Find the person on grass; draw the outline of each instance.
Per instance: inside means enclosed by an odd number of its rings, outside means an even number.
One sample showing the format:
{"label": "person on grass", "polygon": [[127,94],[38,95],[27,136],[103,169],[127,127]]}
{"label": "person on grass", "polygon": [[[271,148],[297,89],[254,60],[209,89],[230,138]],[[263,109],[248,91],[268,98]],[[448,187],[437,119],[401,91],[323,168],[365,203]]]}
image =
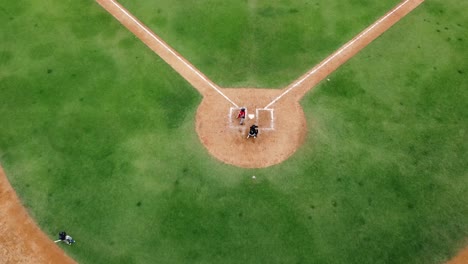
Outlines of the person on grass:
{"label": "person on grass", "polygon": [[59,240],[69,245],[73,244],[74,242],[75,244],[75,240],[64,231],[63,231],[59,233]]}

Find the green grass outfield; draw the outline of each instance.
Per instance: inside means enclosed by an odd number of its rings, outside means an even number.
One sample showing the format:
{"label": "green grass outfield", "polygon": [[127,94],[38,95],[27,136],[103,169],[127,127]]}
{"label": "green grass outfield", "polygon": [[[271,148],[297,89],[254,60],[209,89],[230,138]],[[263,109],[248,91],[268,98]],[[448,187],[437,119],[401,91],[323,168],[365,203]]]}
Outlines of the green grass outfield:
{"label": "green grass outfield", "polygon": [[[176,73],[93,1],[49,0],[35,1],[18,0],[0,2],[0,162],[25,205],[41,227],[52,239],[64,228],[78,241],[73,247],[63,249],[80,263],[421,263],[441,263],[468,244],[468,166],[466,125],[468,121],[468,67],[467,62],[468,20],[464,15],[468,2],[429,0],[332,75],[330,82],[322,83],[302,101],[309,129],[306,142],[288,161],[266,169],[242,169],[222,164],[210,156],[199,141],[194,128],[195,111],[202,97]],[[327,37],[329,42],[302,60],[302,54],[285,47],[272,47],[285,60],[293,53],[299,61],[297,68],[268,63],[268,58],[259,55],[250,61],[253,70],[235,76],[214,69],[223,58],[215,56],[214,67],[204,63],[203,53],[198,59],[211,77],[222,84],[281,85],[295,78],[386,11],[395,1],[377,5],[360,5],[356,1],[352,14],[369,14],[342,32],[337,30]],[[188,49],[201,45],[190,33],[184,41],[180,32],[171,33],[173,26],[163,28],[174,47],[181,47],[183,55],[194,56]],[[235,56],[239,53],[237,45],[222,47],[217,52]],[[317,24],[311,32],[321,32],[319,25],[329,27],[335,18],[330,17]],[[264,45],[260,37],[247,42],[242,49]],[[290,15],[291,23],[307,8],[296,2],[298,12]],[[269,71],[284,72],[284,79],[273,79]],[[216,40],[216,32],[205,26],[202,31]],[[271,8],[263,1],[264,10],[276,10],[276,6]],[[257,183],[252,182],[251,175],[257,175]],[[222,1],[228,6],[237,1]],[[293,41],[304,36],[289,36]],[[286,0],[277,4],[284,9]],[[188,8],[195,14],[199,7]]]}
{"label": "green grass outfield", "polygon": [[187,4],[187,1],[150,1],[121,0],[122,4],[215,82],[223,87],[283,87],[292,82],[360,32],[397,4],[400,0],[386,0],[380,1],[368,0],[349,1],[271,0],[229,0],[225,1],[197,0],[195,4]]}

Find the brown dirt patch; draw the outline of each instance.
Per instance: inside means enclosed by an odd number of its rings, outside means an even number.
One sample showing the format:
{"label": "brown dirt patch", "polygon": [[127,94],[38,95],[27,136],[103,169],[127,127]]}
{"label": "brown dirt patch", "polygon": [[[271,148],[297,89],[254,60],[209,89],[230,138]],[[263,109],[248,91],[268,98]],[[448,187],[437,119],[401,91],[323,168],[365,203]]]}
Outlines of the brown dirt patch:
{"label": "brown dirt patch", "polygon": [[[286,98],[273,109],[273,121],[270,117],[270,110],[260,110],[258,124],[265,124],[264,128],[260,127],[259,136],[255,138],[246,139],[249,127],[256,122],[256,119],[249,120],[248,118],[243,126],[239,125],[239,121],[234,117],[230,123],[229,112],[231,105],[225,100],[220,100],[218,95],[212,94],[204,97],[198,109],[196,119],[196,130],[202,142],[207,148],[210,154],[226,163],[248,168],[265,167],[280,163],[292,155],[303,142],[306,134],[306,121],[302,108],[293,97]],[[282,90],[264,89],[236,89],[223,89],[224,93],[230,98],[238,102],[240,106],[246,106],[249,113],[256,113],[256,108],[262,108],[279,94]],[[275,130],[267,130],[270,126]],[[233,113],[237,115],[238,109]]]}
{"label": "brown dirt patch", "polygon": [[459,253],[458,255],[448,262],[446,263],[449,264],[468,264],[468,247],[466,248],[460,252]]}
{"label": "brown dirt patch", "polygon": [[0,263],[35,263],[76,263],[70,258],[49,238],[40,230],[22,205],[8,181],[1,167],[0,168],[0,259]]}

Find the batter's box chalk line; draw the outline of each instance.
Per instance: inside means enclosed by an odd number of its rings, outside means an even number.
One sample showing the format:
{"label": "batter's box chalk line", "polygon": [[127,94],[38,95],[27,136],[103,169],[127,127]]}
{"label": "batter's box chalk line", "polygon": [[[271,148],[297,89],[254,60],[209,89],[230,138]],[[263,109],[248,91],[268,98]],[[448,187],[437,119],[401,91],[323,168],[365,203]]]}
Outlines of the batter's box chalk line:
{"label": "batter's box chalk line", "polygon": [[[259,115],[261,111],[268,111],[270,114],[270,123],[268,127],[265,127],[259,126],[259,130],[262,131],[271,131],[275,130],[274,125],[274,109],[258,108],[256,108],[255,113],[255,122],[258,126],[260,120]],[[246,114],[247,118],[249,116],[248,109],[247,107],[230,107],[228,115],[229,127],[229,128],[234,129],[243,129],[246,127],[241,125],[237,124],[236,125],[237,121],[232,118],[239,112],[241,108],[245,108],[246,110]]]}
{"label": "batter's box chalk line", "polygon": [[[242,107],[230,107],[229,110],[228,116],[229,124],[229,128],[242,128],[242,126],[238,124],[239,125],[234,125],[234,121],[232,117],[236,112],[239,112]],[[247,108],[245,108],[245,112],[247,115]],[[236,120],[238,119],[234,119],[237,121],[235,122],[240,122]]]}
{"label": "batter's box chalk line", "polygon": [[276,130],[275,129],[275,124],[274,109],[268,108],[256,108],[256,122],[258,126],[260,119],[259,121],[260,112],[263,111],[268,111],[270,114],[270,126],[268,127],[260,127],[259,125],[259,130],[268,131]]}
{"label": "batter's box chalk line", "polygon": [[[229,113],[228,116],[229,124],[229,128],[236,129],[245,128],[245,126],[239,124],[240,120],[235,119],[234,121],[233,119],[233,115],[237,115],[238,114],[235,114],[239,112],[241,108],[245,108],[246,116],[248,116],[248,111],[247,107],[242,106],[240,107],[230,107]],[[234,122],[237,122],[237,125],[234,125]]]}

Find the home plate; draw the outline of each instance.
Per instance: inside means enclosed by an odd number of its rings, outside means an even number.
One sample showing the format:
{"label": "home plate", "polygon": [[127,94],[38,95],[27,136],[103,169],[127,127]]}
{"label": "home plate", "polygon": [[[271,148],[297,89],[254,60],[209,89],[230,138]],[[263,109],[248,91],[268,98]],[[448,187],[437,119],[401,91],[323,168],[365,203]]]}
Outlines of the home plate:
{"label": "home plate", "polygon": [[252,119],[256,116],[254,114],[248,114],[249,119]]}

